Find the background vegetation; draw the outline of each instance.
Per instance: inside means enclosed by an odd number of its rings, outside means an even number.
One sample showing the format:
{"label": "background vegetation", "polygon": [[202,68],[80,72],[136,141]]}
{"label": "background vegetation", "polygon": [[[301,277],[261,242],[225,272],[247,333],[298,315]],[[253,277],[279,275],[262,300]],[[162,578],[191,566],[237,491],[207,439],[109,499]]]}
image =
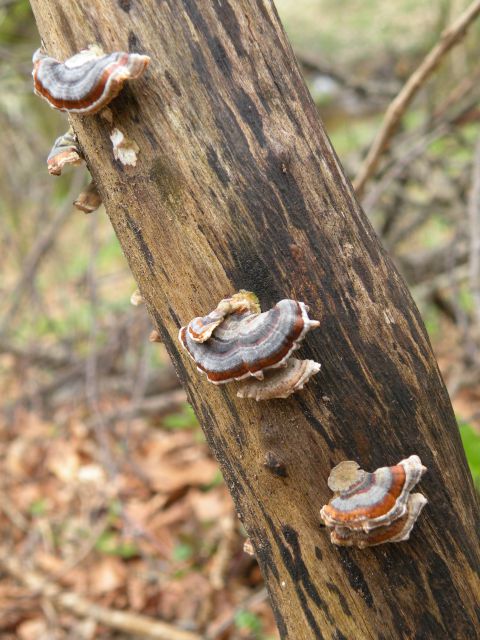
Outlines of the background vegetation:
{"label": "background vegetation", "polygon": [[[83,168],[56,179],[48,175],[45,160],[54,138],[66,129],[66,118],[32,95],[31,56],[40,43],[27,1],[0,0],[0,398],[0,567],[5,579],[0,582],[0,635],[4,639],[130,638],[91,616],[75,616],[21,582],[26,573],[36,571],[66,591],[71,591],[109,609],[137,613],[171,623],[173,629],[191,629],[210,639],[272,639],[277,637],[256,561],[242,550],[245,538],[229,496],[162,346],[148,342],[151,325],[144,309],[128,303],[135,285],[103,208],[87,217],[70,205],[88,179]],[[374,181],[369,183],[363,201],[366,212],[408,282],[423,315],[456,411],[473,478],[480,489],[480,279],[474,246],[480,235],[480,161],[478,24],[449,56],[409,109]],[[400,0],[392,4],[373,0],[277,0],[277,6],[329,135],[350,177],[354,177],[393,97],[449,23],[468,5],[461,0]]]}

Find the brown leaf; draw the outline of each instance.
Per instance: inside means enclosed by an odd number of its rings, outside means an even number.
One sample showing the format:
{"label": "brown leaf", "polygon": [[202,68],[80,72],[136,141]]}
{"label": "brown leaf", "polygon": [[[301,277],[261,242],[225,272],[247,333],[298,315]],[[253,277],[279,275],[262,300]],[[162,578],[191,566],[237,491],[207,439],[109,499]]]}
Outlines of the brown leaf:
{"label": "brown leaf", "polygon": [[46,622],[43,618],[34,618],[21,623],[17,628],[17,632],[19,640],[48,640],[48,630]]}
{"label": "brown leaf", "polygon": [[127,569],[118,557],[108,557],[102,559],[89,569],[89,592],[92,594],[101,594],[119,589],[125,584]]}

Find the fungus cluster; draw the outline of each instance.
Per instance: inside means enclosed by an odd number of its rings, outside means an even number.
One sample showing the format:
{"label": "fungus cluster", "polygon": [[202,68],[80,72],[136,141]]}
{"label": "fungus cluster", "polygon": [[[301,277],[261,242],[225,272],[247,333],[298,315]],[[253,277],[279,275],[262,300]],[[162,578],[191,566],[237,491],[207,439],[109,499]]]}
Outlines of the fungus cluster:
{"label": "fungus cluster", "polygon": [[[292,358],[308,331],[319,326],[319,322],[309,318],[307,304],[290,299],[281,300],[270,310],[262,313],[258,299],[253,293],[242,290],[231,297],[224,299],[208,315],[195,318],[179,331],[179,340],[199,369],[211,383],[220,384],[242,381],[236,396],[258,400],[286,398],[302,388],[320,369],[320,364],[312,360]],[[391,467],[382,467],[371,473],[363,471],[355,461],[343,461],[331,471],[328,484],[335,496],[321,510],[321,516],[330,531],[331,540],[335,545],[363,547],[406,540],[427,500],[421,493],[410,493],[426,471],[418,456],[413,455]],[[126,81],[138,79],[151,61],[148,56],[124,52],[105,54],[97,47],[89,47],[62,63],[37,50],[33,57],[34,92],[56,109],[83,115],[92,115],[102,110],[118,95]],[[59,176],[66,165],[79,165],[85,160],[72,128],[56,140],[47,158],[48,172]],[[139,147],[115,126],[110,135],[114,157],[125,165],[135,166]],[[94,211],[102,202],[93,180],[75,201],[74,205],[86,212]],[[144,300],[137,290],[131,297],[132,304],[139,305]],[[111,125],[113,121],[111,112],[107,108],[101,113]],[[150,337],[150,341],[161,342],[161,336],[155,330]]]}
{"label": "fungus cluster", "polygon": [[306,334],[312,329],[319,326],[319,322],[308,318],[308,308],[304,303],[289,299],[280,300],[271,310],[262,313],[257,297],[252,292],[242,291],[231,297],[222,300],[216,308],[206,316],[194,318],[189,324],[180,329],[179,340],[197,365],[198,370],[206,374],[208,380],[216,385],[248,379],[236,394],[240,397],[260,399],[285,398],[303,387],[310,377],[319,371],[320,365],[310,360],[300,361],[291,358],[292,353],[299,348]]}
{"label": "fungus cluster", "polygon": [[320,513],[327,527],[331,529],[331,541],[337,545],[363,548],[389,542],[398,542],[407,540],[419,514],[427,502],[426,498],[420,493],[410,493],[426,471],[418,456],[413,455],[390,467],[382,467],[371,473],[360,469],[358,463],[351,461],[344,461],[332,469],[328,481],[329,488],[334,492],[334,496],[327,505],[323,506]]}
{"label": "fungus cluster", "polygon": [[[33,70],[34,92],[48,102],[51,107],[63,111],[84,115],[92,115],[103,109],[118,95],[126,81],[135,80],[141,76],[150,62],[150,57],[136,53],[118,52],[106,54],[98,47],[92,46],[71,57],[63,63],[45,54],[39,49],[33,54]],[[56,140],[47,158],[48,171],[52,175],[61,175],[63,168],[67,165],[80,165],[84,159],[75,134],[71,128]],[[125,164],[135,165],[138,146],[132,141],[127,141],[122,133],[115,128],[112,132],[113,154]],[[77,208],[87,213],[94,211],[101,205],[101,199],[93,179],[88,187],[81,192],[74,203]],[[116,143],[119,132],[122,139]]]}

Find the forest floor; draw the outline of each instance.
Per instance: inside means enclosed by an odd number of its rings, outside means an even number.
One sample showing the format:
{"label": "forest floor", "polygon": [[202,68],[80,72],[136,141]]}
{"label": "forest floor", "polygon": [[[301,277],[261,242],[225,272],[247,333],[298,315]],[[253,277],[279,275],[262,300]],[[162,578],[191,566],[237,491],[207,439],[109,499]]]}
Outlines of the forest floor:
{"label": "forest floor", "polygon": [[[114,610],[127,611],[171,623],[174,629],[200,630],[199,638],[268,640],[278,637],[256,560],[244,551],[245,536],[226,487],[190,408],[183,401],[182,392],[175,389],[174,410],[159,417],[118,419],[104,431],[99,430],[95,415],[75,401],[63,403],[47,420],[38,412],[20,407],[0,427],[0,569],[4,574],[0,584],[0,634],[3,640],[53,640],[133,637],[95,619],[93,604],[107,608],[114,620]],[[480,389],[465,387],[456,395],[455,409],[458,416],[471,417],[470,423],[461,427],[465,439],[480,431]],[[85,596],[92,607],[92,615],[79,616],[67,611],[44,589],[47,582],[54,583],[60,591]],[[447,379],[455,375],[456,355],[452,329],[443,328],[441,342],[435,346],[439,362]],[[106,399],[97,409],[104,418],[123,407]],[[33,591],[29,573],[41,575],[40,588]],[[471,464],[480,466],[472,453]]]}

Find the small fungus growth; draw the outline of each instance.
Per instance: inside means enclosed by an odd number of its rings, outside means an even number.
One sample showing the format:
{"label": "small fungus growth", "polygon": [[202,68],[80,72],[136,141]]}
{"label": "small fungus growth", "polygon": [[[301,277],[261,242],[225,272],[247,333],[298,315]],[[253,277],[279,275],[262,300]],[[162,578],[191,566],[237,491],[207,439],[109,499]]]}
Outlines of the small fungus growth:
{"label": "small fungus growth", "polygon": [[138,289],[137,289],[131,294],[130,301],[133,306],[139,306],[144,304],[144,299],[143,297]]}
{"label": "small fungus growth", "polygon": [[149,342],[154,343],[154,342],[158,343],[162,343],[164,341],[163,340],[160,333],[155,329],[154,329],[150,332],[149,337]]}
{"label": "small fungus growth", "polygon": [[411,531],[421,511],[428,500],[420,493],[410,493],[426,471],[418,456],[413,455],[391,467],[381,467],[371,474],[360,469],[358,463],[351,461],[344,461],[332,469],[328,481],[329,488],[334,492],[334,496],[327,505],[322,506],[320,514],[329,529],[332,543],[342,546],[355,546],[363,548],[389,542],[400,542],[408,539]]}
{"label": "small fungus growth", "polygon": [[77,166],[83,163],[84,159],[80,150],[76,136],[71,128],[67,132],[57,138],[54,143],[47,158],[47,164],[48,170],[51,175],[60,176],[65,165],[72,165]]}
{"label": "small fungus growth", "polygon": [[133,141],[125,137],[124,133],[117,128],[114,128],[110,135],[110,139],[112,143],[114,157],[124,165],[136,166],[137,156],[139,149],[138,145]]}
{"label": "small fungus growth", "polygon": [[99,208],[102,203],[102,200],[95,183],[92,179],[88,186],[82,191],[74,202],[74,206],[85,213],[90,213],[95,211]]}
{"label": "small fungus growth", "polygon": [[242,290],[229,298],[221,300],[215,309],[206,316],[194,318],[189,324],[186,329],[190,338],[195,342],[202,343],[207,341],[211,336],[213,332],[225,319],[229,315],[234,313],[245,314],[243,313],[259,314],[261,310],[257,297],[253,293]]}

